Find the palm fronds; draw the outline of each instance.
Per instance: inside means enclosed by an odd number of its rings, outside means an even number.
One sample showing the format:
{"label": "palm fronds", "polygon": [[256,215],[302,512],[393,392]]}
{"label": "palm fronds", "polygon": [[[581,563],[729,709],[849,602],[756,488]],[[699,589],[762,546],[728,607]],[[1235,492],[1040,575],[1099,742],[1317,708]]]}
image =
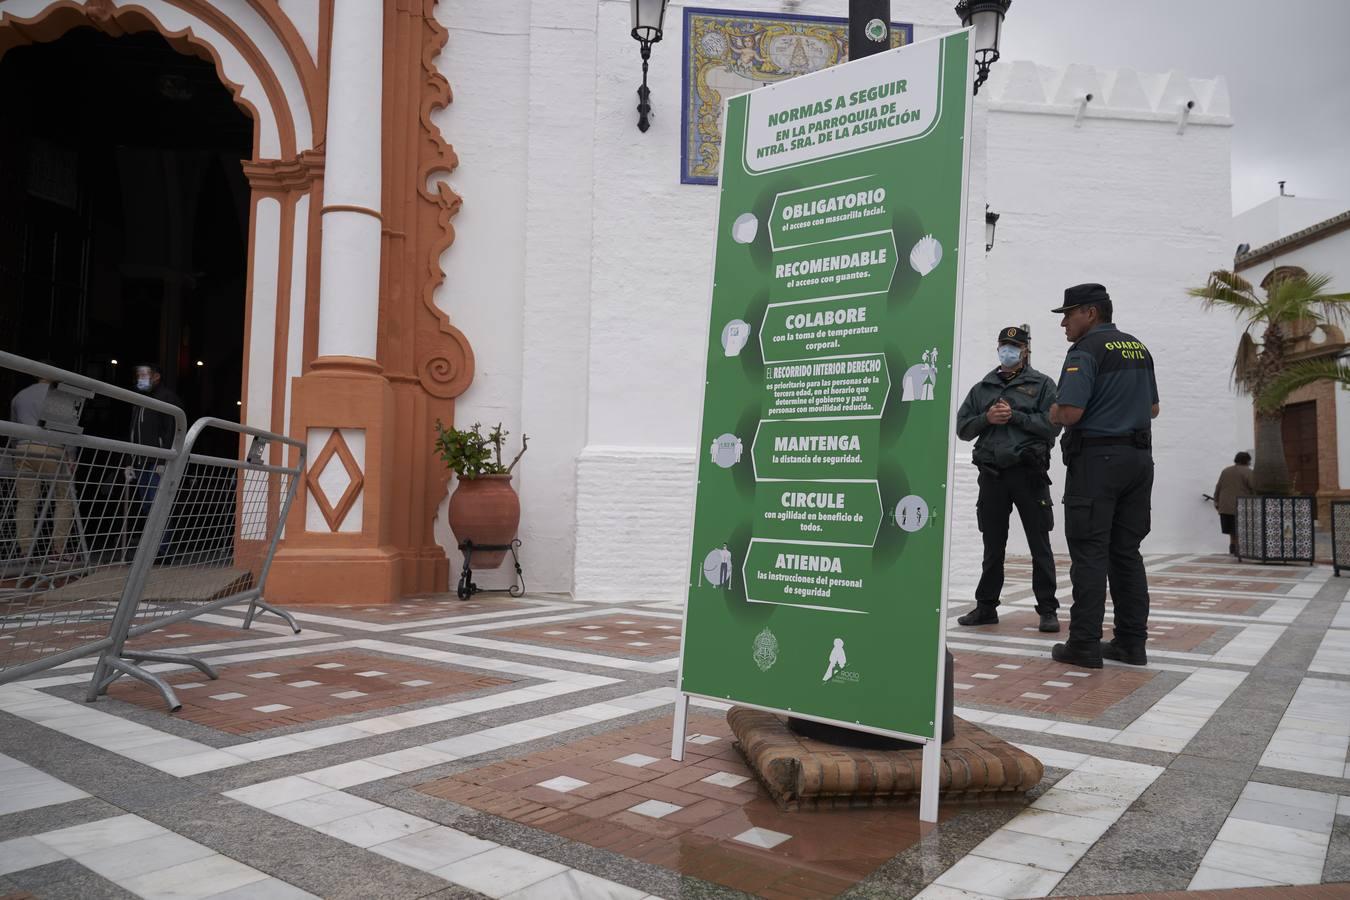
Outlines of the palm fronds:
{"label": "palm fronds", "polygon": [[1256,397],[1257,411],[1264,413],[1273,413],[1280,409],[1291,394],[1300,388],[1324,380],[1330,380],[1342,386],[1350,386],[1350,366],[1343,365],[1336,359],[1319,359],[1293,364],[1273,379]]}

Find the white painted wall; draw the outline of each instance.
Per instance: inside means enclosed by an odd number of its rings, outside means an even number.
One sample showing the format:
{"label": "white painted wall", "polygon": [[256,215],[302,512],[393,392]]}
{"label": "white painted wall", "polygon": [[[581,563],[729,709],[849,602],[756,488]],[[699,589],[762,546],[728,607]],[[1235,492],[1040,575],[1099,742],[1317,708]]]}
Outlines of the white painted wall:
{"label": "white painted wall", "polygon": [[[716,189],[679,183],[680,4],[672,4],[651,64],[652,128],[640,134],[634,108],[641,69],[624,0],[505,0],[488,11],[470,0],[448,0],[437,13],[452,35],[441,61],[457,100],[439,119],[462,161],[451,181],[465,199],[438,301],[470,339],[479,361],[478,378],[458,403],[458,422],[502,420],[530,433],[533,442],[520,471],[523,555],[532,590],[573,590],[581,597],[662,598],[683,596]],[[1119,322],[1148,343],[1158,357],[1164,416],[1159,423],[1155,532],[1148,551],[1208,549],[1212,512],[1198,500],[1218,469],[1193,453],[1193,427],[1231,434],[1233,413],[1226,384],[1231,327],[1189,305],[1181,291],[1231,260],[1227,99],[1222,83],[1087,70],[1020,70],[1004,62],[978,100],[973,137],[964,357],[957,379],[962,392],[992,364],[991,338],[1001,324],[1031,322],[1038,366],[1057,375],[1065,346],[1050,310],[1068,283],[1102,280],[1117,298]],[[969,590],[979,561],[969,445],[958,444],[954,589]],[[921,40],[957,27],[950,3],[925,0],[896,10]],[[843,4],[829,0],[726,3],[718,7],[841,15]],[[1003,214],[993,254],[982,248],[986,179],[993,207]],[[1097,88],[1099,103],[1075,129],[1071,95],[1087,83]],[[1174,102],[1192,93],[1200,101],[1184,134],[1176,134]]]}

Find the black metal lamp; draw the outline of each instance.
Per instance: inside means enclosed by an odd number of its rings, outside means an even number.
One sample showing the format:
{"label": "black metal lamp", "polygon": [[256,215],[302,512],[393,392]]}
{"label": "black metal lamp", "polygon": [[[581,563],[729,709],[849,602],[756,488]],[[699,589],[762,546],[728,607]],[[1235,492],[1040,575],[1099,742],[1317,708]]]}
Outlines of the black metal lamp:
{"label": "black metal lamp", "polygon": [[649,115],[651,108],[649,100],[650,92],[647,84],[648,66],[652,44],[660,41],[663,35],[663,20],[669,0],[630,0],[632,19],[631,37],[640,42],[643,77],[642,83],[638,90],[639,102],[637,109],[639,114],[638,127],[644,134],[650,127]]}
{"label": "black metal lamp", "polygon": [[977,94],[980,86],[986,81],[992,64],[1000,58],[999,48],[1002,24],[1012,0],[960,0],[955,8],[955,12],[965,26],[974,26],[975,58],[977,73],[973,92]]}
{"label": "black metal lamp", "polygon": [[995,234],[997,223],[1000,217],[999,213],[990,210],[988,204],[986,204],[985,222],[986,226],[986,252],[991,251],[995,240]]}

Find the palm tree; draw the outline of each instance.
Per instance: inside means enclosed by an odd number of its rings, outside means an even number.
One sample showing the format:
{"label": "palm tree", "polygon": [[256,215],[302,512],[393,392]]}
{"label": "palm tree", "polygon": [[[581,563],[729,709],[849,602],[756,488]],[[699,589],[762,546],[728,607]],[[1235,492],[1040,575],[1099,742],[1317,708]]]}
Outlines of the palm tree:
{"label": "palm tree", "polygon": [[1328,379],[1350,390],[1350,366],[1343,365],[1339,359],[1321,358],[1289,365],[1282,374],[1276,378],[1255,398],[1257,410],[1278,413],[1290,394],[1302,387]]}
{"label": "palm tree", "polygon": [[[1256,413],[1256,457],[1253,475],[1254,487],[1261,494],[1287,493],[1290,480],[1283,447],[1282,414],[1279,406],[1262,405],[1258,400],[1289,371],[1285,355],[1293,339],[1290,332],[1300,323],[1317,325],[1342,322],[1350,306],[1350,294],[1325,292],[1331,276],[1309,274],[1295,267],[1277,267],[1261,282],[1266,296],[1260,297],[1252,284],[1227,269],[1212,272],[1205,287],[1188,289],[1188,295],[1202,300],[1205,308],[1230,310],[1244,326],[1233,365],[1233,381],[1238,390],[1258,398]],[[1259,345],[1252,333],[1260,329]]]}

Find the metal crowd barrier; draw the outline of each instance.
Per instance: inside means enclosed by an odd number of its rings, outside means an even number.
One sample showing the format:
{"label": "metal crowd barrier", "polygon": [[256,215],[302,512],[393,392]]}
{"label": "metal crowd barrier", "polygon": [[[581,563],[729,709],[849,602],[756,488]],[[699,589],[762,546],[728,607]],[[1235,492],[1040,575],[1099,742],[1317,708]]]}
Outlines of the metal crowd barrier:
{"label": "metal crowd barrier", "polygon": [[[201,419],[188,430],[182,410],[134,392],[0,352],[0,377],[50,381],[38,427],[0,420],[3,461],[0,465],[0,685],[87,656],[99,655],[87,698],[93,700],[124,674],[156,686],[172,710],[181,706],[168,683],[139,664],[157,662],[191,665],[216,678],[206,662],[186,655],[129,649],[130,638],[228,606],[249,603],[243,627],[247,628],[261,609],[280,615],[298,632],[294,618],[264,601],[263,588],[304,463],[305,446],[282,436],[217,419]],[[106,421],[155,414],[168,417],[173,423],[173,446],[163,449],[83,433],[80,420],[86,404],[98,405]],[[234,457],[195,452],[204,437],[224,431],[229,435],[216,443],[241,447]]]}
{"label": "metal crowd barrier", "polygon": [[1313,565],[1315,544],[1314,529],[1315,498],[1310,496],[1274,497],[1247,496],[1237,498],[1236,524],[1238,559],[1264,562],[1305,562]]}
{"label": "metal crowd barrier", "polygon": [[1350,501],[1334,501],[1330,504],[1331,510],[1333,567],[1334,575],[1339,577],[1342,568],[1350,568]]}

